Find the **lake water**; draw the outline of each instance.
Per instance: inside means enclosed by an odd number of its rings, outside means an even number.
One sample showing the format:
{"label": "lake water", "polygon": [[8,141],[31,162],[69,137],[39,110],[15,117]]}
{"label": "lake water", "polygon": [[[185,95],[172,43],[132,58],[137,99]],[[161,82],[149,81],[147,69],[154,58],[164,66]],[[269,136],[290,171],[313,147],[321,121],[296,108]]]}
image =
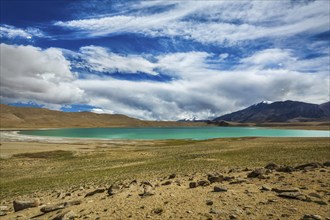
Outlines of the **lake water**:
{"label": "lake water", "polygon": [[199,140],[215,138],[247,137],[330,137],[330,131],[308,130],[277,129],[273,129],[254,127],[172,127],[170,128],[74,128],[56,129],[42,130],[20,131],[20,134],[42,136],[57,137],[80,138],[90,138],[113,139],[145,140],[172,139],[190,139]]}

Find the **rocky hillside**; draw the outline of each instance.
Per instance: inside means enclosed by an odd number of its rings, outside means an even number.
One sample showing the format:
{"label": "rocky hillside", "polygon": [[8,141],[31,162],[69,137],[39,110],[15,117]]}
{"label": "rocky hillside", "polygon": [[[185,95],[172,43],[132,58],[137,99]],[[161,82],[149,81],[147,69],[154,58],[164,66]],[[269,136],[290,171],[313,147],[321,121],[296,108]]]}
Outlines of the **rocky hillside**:
{"label": "rocky hillside", "polygon": [[325,103],[320,105],[301,102],[293,101],[281,101],[272,103],[268,102],[262,102],[251,106],[245,109],[239,111],[224,115],[213,120],[214,122],[221,121],[244,122],[260,123],[269,122],[293,122],[316,121],[325,121],[330,120],[330,102]]}
{"label": "rocky hillside", "polygon": [[49,128],[72,127],[127,127],[132,126],[136,127],[149,126],[187,126],[191,125],[187,122],[177,123],[179,122],[163,122],[143,121],[123,115],[115,114],[99,114],[88,112],[66,112],[56,111],[40,108],[20,107],[16,107],[0,104],[0,128],[6,129],[9,128]]}

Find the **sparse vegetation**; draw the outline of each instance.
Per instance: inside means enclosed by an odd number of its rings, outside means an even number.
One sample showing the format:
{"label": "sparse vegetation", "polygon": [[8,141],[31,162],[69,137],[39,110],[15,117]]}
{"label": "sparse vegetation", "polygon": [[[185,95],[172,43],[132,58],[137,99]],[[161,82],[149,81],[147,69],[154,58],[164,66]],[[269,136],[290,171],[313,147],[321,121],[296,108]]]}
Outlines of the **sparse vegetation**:
{"label": "sparse vegetation", "polygon": [[322,162],[330,158],[330,151],[329,140],[325,138],[238,138],[233,139],[219,139],[202,141],[182,140],[155,141],[119,142],[114,144],[100,141],[96,141],[93,145],[87,145],[83,143],[75,144],[78,148],[72,151],[69,146],[66,151],[60,150],[29,153],[21,153],[0,161],[1,189],[1,198],[11,197],[15,195],[27,194],[40,190],[54,189],[89,183],[109,184],[121,180],[138,178],[138,179],[167,176],[174,172],[180,174],[198,172],[206,173],[224,169],[228,167],[253,167],[262,166],[270,161],[280,164],[294,165],[306,162],[318,161]]}

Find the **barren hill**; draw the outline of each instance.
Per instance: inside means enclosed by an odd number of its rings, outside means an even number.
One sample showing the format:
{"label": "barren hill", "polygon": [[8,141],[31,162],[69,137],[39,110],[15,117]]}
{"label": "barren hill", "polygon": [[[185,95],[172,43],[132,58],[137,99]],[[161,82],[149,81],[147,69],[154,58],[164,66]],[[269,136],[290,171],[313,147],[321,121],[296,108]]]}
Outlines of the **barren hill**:
{"label": "barren hill", "polygon": [[188,126],[193,123],[164,122],[144,121],[118,114],[99,114],[88,112],[66,112],[56,111],[40,108],[20,107],[16,107],[0,104],[0,128],[41,128],[86,127],[127,127],[132,126],[136,127],[151,126]]}

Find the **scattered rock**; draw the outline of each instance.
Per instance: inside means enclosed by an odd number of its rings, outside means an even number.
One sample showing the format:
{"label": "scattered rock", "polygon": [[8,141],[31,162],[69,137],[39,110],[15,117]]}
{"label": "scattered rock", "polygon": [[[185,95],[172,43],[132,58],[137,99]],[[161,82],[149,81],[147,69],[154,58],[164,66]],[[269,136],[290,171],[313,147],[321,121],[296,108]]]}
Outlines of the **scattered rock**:
{"label": "scattered rock", "polygon": [[169,179],[174,179],[176,176],[176,174],[175,173],[171,174],[168,178]]}
{"label": "scattered rock", "polygon": [[86,194],[85,197],[93,196],[94,195],[98,193],[102,193],[106,191],[105,190],[104,188],[100,188],[98,189],[97,189]]}
{"label": "scattered rock", "polygon": [[310,214],[306,214],[300,219],[303,220],[322,220],[322,217],[319,215]]}
{"label": "scattered rock", "polygon": [[211,200],[206,200],[206,205],[213,205],[213,201]]}
{"label": "scattered rock", "polygon": [[229,219],[237,219],[237,216],[235,214],[231,214],[229,217]]}
{"label": "scattered rock", "polygon": [[291,166],[281,166],[275,169],[277,172],[283,172],[290,173],[295,171],[295,169]]}
{"label": "scattered rock", "polygon": [[214,190],[212,191],[217,192],[227,192],[228,190],[226,187],[222,186],[214,186]]}
{"label": "scattered rock", "polygon": [[315,198],[321,199],[322,198],[321,195],[320,195],[316,193],[309,193],[308,195]]}
{"label": "scattered rock", "polygon": [[15,200],[13,203],[14,210],[15,212],[29,208],[36,207],[38,207],[40,205],[40,201],[37,197],[37,199],[25,201]]}
{"label": "scattered rock", "polygon": [[196,188],[197,187],[197,183],[195,182],[190,182],[189,184],[189,188]]}
{"label": "scattered rock", "polygon": [[223,181],[230,181],[235,179],[235,177],[231,176],[225,176],[227,177],[223,177]]}
{"label": "scattered rock", "polygon": [[286,198],[289,199],[294,199],[303,201],[307,201],[307,197],[303,194],[299,192],[284,192],[276,194],[280,197]]}
{"label": "scattered rock", "polygon": [[197,182],[197,185],[200,186],[206,186],[210,185],[209,181],[205,180],[201,180]]}
{"label": "scattered rock", "polygon": [[256,169],[251,172],[246,176],[249,178],[256,178],[264,174],[265,174],[265,169],[261,168],[262,169]]}
{"label": "scattered rock", "polygon": [[327,203],[321,200],[317,200],[313,202],[316,203],[320,205],[327,205]]}
{"label": "scattered rock", "polygon": [[172,181],[168,181],[170,180],[166,181],[160,185],[171,185],[172,183]]}
{"label": "scattered rock", "polygon": [[149,185],[144,185],[143,188],[143,193],[139,194],[141,197],[151,196],[155,194],[154,191],[153,187]]}
{"label": "scattered rock", "polygon": [[239,184],[244,183],[247,181],[243,179],[236,179],[232,181],[228,184]]}
{"label": "scattered rock", "polygon": [[326,161],[328,162],[324,162],[323,165],[323,166],[330,167],[330,161]]}
{"label": "scattered rock", "polygon": [[309,163],[301,165],[295,167],[295,169],[300,170],[308,170],[322,167],[323,166],[319,163],[313,162],[314,163]]}
{"label": "scattered rock", "polygon": [[63,209],[65,208],[65,204],[63,203],[55,205],[50,205],[42,207],[40,210],[41,212],[46,213],[58,210]]}
{"label": "scattered rock", "polygon": [[297,188],[272,188],[272,192],[273,191],[277,193],[292,192],[299,192],[301,191]]}
{"label": "scattered rock", "polygon": [[121,189],[119,185],[117,184],[113,184],[109,187],[108,191],[108,195],[111,196],[116,194],[119,193]]}
{"label": "scattered rock", "polygon": [[263,185],[261,188],[262,191],[268,191],[272,190],[272,188],[266,185]]}
{"label": "scattered rock", "polygon": [[53,220],[68,220],[75,219],[77,216],[73,211],[69,210],[67,211],[66,211],[62,213],[61,213],[53,218]]}
{"label": "scattered rock", "polygon": [[81,201],[79,200],[74,200],[76,201],[71,201],[60,203],[55,205],[51,205],[45,206],[40,209],[41,212],[46,213],[58,210],[63,209],[70,206],[76,205],[80,205],[81,203]]}
{"label": "scattered rock", "polygon": [[270,163],[266,165],[265,168],[265,169],[274,170],[278,168],[280,166],[274,163]]}
{"label": "scattered rock", "polygon": [[208,180],[211,184],[217,182],[222,182],[224,177],[222,176],[224,175],[216,175],[208,174]]}
{"label": "scattered rock", "polygon": [[152,210],[153,215],[154,214],[161,215],[163,213],[163,209],[161,208],[156,208]]}

